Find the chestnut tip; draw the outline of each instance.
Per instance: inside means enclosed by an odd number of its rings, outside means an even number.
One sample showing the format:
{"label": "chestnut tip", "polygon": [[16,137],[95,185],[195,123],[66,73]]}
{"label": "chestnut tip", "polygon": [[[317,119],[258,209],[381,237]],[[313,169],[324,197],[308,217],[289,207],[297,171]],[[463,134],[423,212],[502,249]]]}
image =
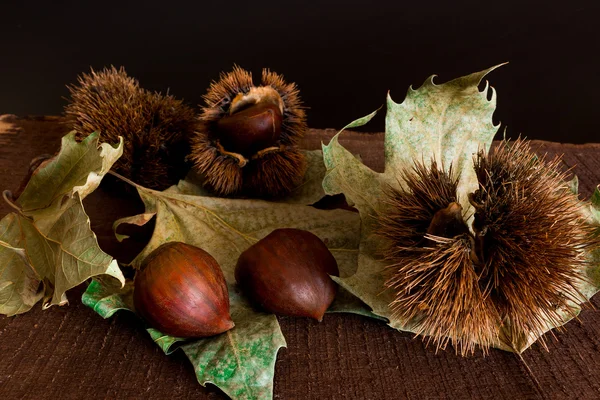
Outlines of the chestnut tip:
{"label": "chestnut tip", "polygon": [[223,332],[230,330],[235,327],[235,324],[229,315],[228,314],[227,318],[223,319],[220,324],[220,328],[222,331]]}

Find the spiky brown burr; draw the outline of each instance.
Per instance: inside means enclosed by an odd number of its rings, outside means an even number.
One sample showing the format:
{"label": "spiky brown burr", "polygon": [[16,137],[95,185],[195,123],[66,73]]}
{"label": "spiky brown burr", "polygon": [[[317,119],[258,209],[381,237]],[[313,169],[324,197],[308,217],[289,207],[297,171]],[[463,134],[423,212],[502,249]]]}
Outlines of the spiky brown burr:
{"label": "spiky brown burr", "polygon": [[475,168],[480,188],[468,197],[475,210],[473,226],[470,232],[458,201],[456,179],[432,163],[430,167],[417,163],[413,169],[403,174],[404,190],[389,190],[388,210],[379,217],[379,234],[386,238],[387,245],[384,254],[388,264],[389,278],[385,284],[396,292],[396,300],[390,305],[397,317],[413,323],[417,332],[429,336],[442,349],[451,340],[463,354],[474,351],[477,343],[484,349],[501,340],[513,347],[522,336],[542,334],[550,325],[560,325],[564,314],[571,312],[573,305],[585,301],[578,289],[588,267],[589,253],[600,246],[599,239],[593,235],[594,230],[582,216],[582,204],[565,183],[566,173],[559,170],[560,158],[549,161],[535,155],[525,141],[518,140],[513,143],[504,142],[489,154],[480,151],[475,160]]}
{"label": "spiky brown burr", "polygon": [[504,142],[490,154],[479,153],[475,162],[480,188],[469,198],[476,211],[473,226],[477,248],[477,256],[482,262],[483,269],[481,275],[482,290],[487,293],[497,308],[506,336],[514,341],[524,333],[541,333],[549,324],[558,326],[564,313],[572,313],[573,303],[578,304],[585,300],[577,288],[585,276],[585,272],[589,265],[589,253],[600,246],[599,238],[594,236],[594,227],[588,224],[582,214],[583,203],[571,191],[566,182],[566,173],[560,170],[560,157],[549,161],[535,155],[526,141],[518,140],[513,143]]}
{"label": "spiky brown burr", "polygon": [[193,110],[172,96],[148,91],[140,87],[138,81],[128,76],[123,68],[110,67],[97,72],[93,70],[88,74],[82,74],[78,79],[77,85],[69,86],[71,100],[65,109],[68,124],[80,137],[84,137],[95,131],[100,131],[101,141],[117,144],[121,135],[124,139],[123,156],[114,164],[115,171],[146,187],[159,190],[164,189],[175,183],[184,176],[189,168],[185,160],[189,150],[189,138],[197,125],[196,116]]}
{"label": "spiky brown burr", "polygon": [[245,195],[265,197],[276,197],[287,194],[300,183],[306,167],[305,157],[297,148],[298,141],[306,131],[305,113],[300,100],[298,89],[294,83],[286,83],[282,76],[268,70],[263,70],[261,84],[256,87],[249,72],[235,66],[232,72],[221,74],[220,80],[212,83],[204,98],[206,104],[200,117],[201,127],[193,137],[190,158],[197,172],[203,177],[205,186],[220,195]]}
{"label": "spiky brown burr", "polygon": [[405,171],[401,179],[406,184],[402,190],[389,189],[386,211],[379,216],[379,232],[387,244],[384,255],[388,263],[387,271],[390,275],[385,284],[396,292],[396,298],[390,306],[396,317],[414,324],[416,332],[430,337],[439,348],[444,348],[450,339],[464,353],[472,351],[476,342],[489,346],[494,336],[497,318],[489,301],[479,289],[476,270],[471,259],[473,241],[462,215],[462,210],[457,201],[457,180],[453,178],[451,167],[448,173],[438,167],[435,161],[429,166],[416,162],[413,169]]}

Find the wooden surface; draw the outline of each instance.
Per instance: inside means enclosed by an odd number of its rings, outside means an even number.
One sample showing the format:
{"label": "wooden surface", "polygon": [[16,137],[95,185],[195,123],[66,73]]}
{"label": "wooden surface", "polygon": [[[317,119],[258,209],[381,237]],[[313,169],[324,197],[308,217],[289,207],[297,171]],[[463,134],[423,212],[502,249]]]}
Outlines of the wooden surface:
{"label": "wooden surface", "polygon": [[[503,399],[599,399],[600,392],[600,295],[592,300],[596,308],[583,311],[579,319],[568,323],[565,330],[548,337],[548,352],[537,343],[523,354],[524,363],[511,353],[493,350],[484,358],[480,352],[464,359],[450,350],[437,352],[412,335],[390,329],[384,323],[352,315],[327,315],[322,323],[292,318],[280,318],[281,327],[289,346],[279,352],[276,366],[274,399],[466,399],[476,398]],[[72,304],[43,311],[39,305],[26,314],[10,318],[0,316],[0,399],[220,399],[226,397],[215,387],[202,388],[197,382],[191,365],[180,351],[167,357],[155,346],[138,319],[129,313],[121,313],[105,321],[81,303],[80,296],[83,290],[81,286],[67,293]],[[57,117],[18,119],[10,116],[0,116],[0,189],[16,189],[26,174],[30,160],[42,153],[55,153],[66,130]],[[140,200],[99,190],[84,201],[102,249],[125,262],[144,246],[143,239],[118,245],[109,229],[116,218],[142,211]],[[535,141],[534,146],[541,153],[564,154],[564,164],[579,176],[581,196],[588,199],[596,184],[600,183],[600,144],[572,145]],[[382,170],[383,134],[360,134],[347,132],[340,141],[375,169]],[[312,130],[304,142],[306,148],[319,148],[321,140],[328,142],[334,131]],[[0,217],[11,211],[8,206],[0,203]]]}

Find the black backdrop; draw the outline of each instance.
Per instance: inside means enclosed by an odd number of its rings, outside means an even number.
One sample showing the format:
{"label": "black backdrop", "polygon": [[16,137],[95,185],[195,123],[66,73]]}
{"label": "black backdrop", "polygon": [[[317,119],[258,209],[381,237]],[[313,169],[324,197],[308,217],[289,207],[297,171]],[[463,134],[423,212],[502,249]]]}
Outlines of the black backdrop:
{"label": "black backdrop", "polygon": [[[309,107],[309,125],[318,128],[337,128],[383,105],[388,89],[396,101],[401,102],[409,85],[417,87],[431,74],[438,74],[438,83],[506,61],[511,63],[491,73],[488,78],[498,92],[497,120],[508,126],[508,134],[514,137],[521,133],[529,138],[571,142],[600,142],[600,133],[597,126],[600,84],[597,77],[600,37],[597,21],[600,16],[598,0],[580,1],[411,1],[388,0],[379,2],[322,0],[318,2],[270,0],[252,1],[227,0],[204,2],[166,0],[141,2],[23,1],[3,1],[0,6],[0,114],[35,115],[61,114],[67,92],[64,84],[74,82],[80,72],[109,65],[122,66],[146,88],[170,92],[192,104],[198,104],[209,82],[236,63],[258,75],[263,67],[269,67],[299,84],[305,104]],[[370,131],[384,130],[381,116],[364,129]]]}

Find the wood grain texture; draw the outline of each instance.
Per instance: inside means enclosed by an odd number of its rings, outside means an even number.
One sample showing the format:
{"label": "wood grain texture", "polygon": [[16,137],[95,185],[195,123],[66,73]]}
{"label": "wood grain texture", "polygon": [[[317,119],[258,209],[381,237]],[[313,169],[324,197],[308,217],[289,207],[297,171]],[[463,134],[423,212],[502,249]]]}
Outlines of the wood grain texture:
{"label": "wood grain texture", "polygon": [[[463,359],[450,350],[437,352],[409,334],[395,331],[380,322],[352,315],[327,315],[322,323],[304,319],[280,318],[281,327],[289,346],[280,351],[276,366],[274,397],[278,399],[562,399],[600,399],[600,312],[591,308],[582,312],[580,318],[548,338],[548,352],[537,343],[522,355],[534,376],[514,354],[493,350],[485,358],[479,353]],[[83,286],[68,292],[71,305],[41,311],[39,304],[29,313],[11,318],[0,316],[0,399],[220,399],[226,397],[215,387],[202,388],[196,381],[191,365],[180,351],[166,357],[152,342],[138,319],[130,313],[120,313],[108,320],[103,320],[79,301]],[[53,153],[58,150],[61,136],[67,132],[59,117],[20,118],[1,116],[0,121],[0,188],[15,190],[25,176],[31,159],[43,153]],[[142,211],[142,204],[130,194],[107,192],[101,189],[86,199],[85,205],[102,248],[125,262],[141,249],[150,231],[138,232],[135,240],[119,244],[113,237],[110,226],[116,218]],[[579,176],[582,197],[588,198],[596,184],[600,183],[600,144],[570,145],[537,141],[533,144],[538,153],[564,154],[563,163]],[[383,135],[346,132],[340,141],[375,170],[382,171]],[[308,149],[318,148],[336,133],[332,130],[312,130],[302,144]],[[10,212],[10,207],[1,204],[0,216]],[[598,310],[600,295],[592,302]]]}

